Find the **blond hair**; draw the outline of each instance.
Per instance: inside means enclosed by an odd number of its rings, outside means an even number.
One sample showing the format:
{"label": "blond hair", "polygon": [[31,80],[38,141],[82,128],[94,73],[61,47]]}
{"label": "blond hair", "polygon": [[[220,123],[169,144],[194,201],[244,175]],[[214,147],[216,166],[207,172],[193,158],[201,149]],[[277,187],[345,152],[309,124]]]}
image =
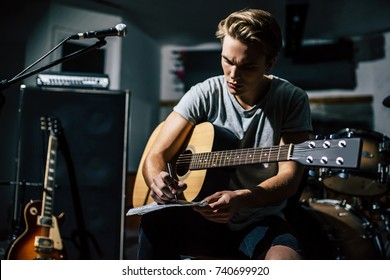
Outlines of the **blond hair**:
{"label": "blond hair", "polygon": [[269,12],[258,9],[245,9],[240,11],[234,12],[220,22],[215,36],[223,42],[224,37],[228,35],[235,39],[247,44],[258,44],[260,49],[266,56],[268,60],[274,59],[278,54],[282,47],[282,38],[281,29],[277,21]]}

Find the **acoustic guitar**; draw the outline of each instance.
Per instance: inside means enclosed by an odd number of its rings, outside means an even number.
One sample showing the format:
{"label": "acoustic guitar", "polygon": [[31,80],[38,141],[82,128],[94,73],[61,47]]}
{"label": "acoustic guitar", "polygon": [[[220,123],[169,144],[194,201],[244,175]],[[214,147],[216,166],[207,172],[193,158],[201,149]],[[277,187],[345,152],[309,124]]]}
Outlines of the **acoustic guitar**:
{"label": "acoustic guitar", "polygon": [[[211,190],[209,182],[216,178],[223,180],[229,177],[229,169],[243,165],[284,161],[294,161],[306,166],[315,167],[350,169],[358,168],[362,143],[361,138],[348,138],[317,140],[311,140],[298,144],[290,144],[261,148],[244,148],[238,149],[234,148],[236,140],[233,134],[208,122],[204,122],[195,126],[178,154],[171,163],[177,177],[188,184],[184,194],[184,199],[188,201],[196,201],[216,191],[216,189]],[[142,168],[145,158],[159,133],[163,124],[162,122],[153,132],[147,143],[140,161],[135,180],[132,201],[133,207],[138,207],[154,201],[150,196],[150,191],[142,175]]]}
{"label": "acoustic guitar", "polygon": [[53,215],[53,209],[55,185],[55,177],[57,150],[58,145],[59,121],[51,117],[41,117],[41,129],[49,132],[48,145],[44,183],[44,188],[42,201],[37,200],[28,202],[24,209],[25,230],[11,245],[7,253],[7,259],[12,260],[59,260],[66,259],[66,255],[60,234],[59,227],[63,224],[64,212],[57,217]]}

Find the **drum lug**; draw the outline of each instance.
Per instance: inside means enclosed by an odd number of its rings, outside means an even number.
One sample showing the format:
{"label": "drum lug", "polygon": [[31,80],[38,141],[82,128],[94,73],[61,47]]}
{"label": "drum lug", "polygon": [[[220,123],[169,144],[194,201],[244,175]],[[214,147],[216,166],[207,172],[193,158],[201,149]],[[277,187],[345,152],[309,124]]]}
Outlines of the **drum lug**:
{"label": "drum lug", "polygon": [[389,167],[388,165],[384,165],[381,163],[379,163],[378,166],[378,172],[380,175],[380,177],[379,182],[383,183],[387,181],[388,179]]}
{"label": "drum lug", "polygon": [[368,222],[364,222],[366,223],[362,223],[362,227],[364,231],[360,236],[361,238],[365,239],[369,239],[369,240],[373,239],[375,235],[373,234],[374,230],[374,228],[372,224]]}
{"label": "drum lug", "polygon": [[342,179],[348,179],[350,178],[350,174],[347,172],[345,171],[347,170],[342,170],[341,172],[337,174],[339,178],[340,177]]}
{"label": "drum lug", "polygon": [[343,201],[340,201],[339,205],[343,207],[344,209],[346,207],[347,203],[347,201],[345,200],[341,200]]}
{"label": "drum lug", "polygon": [[378,146],[378,150],[380,153],[385,152],[389,152],[390,148],[390,141],[384,137],[383,136],[382,142],[380,142]]}

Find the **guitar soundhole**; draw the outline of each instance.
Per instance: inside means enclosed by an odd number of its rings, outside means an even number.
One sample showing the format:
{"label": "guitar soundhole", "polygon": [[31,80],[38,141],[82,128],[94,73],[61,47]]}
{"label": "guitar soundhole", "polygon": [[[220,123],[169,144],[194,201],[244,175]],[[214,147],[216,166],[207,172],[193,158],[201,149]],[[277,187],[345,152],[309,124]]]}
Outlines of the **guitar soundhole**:
{"label": "guitar soundhole", "polygon": [[184,176],[189,170],[190,162],[191,164],[192,152],[189,150],[187,150],[181,154],[178,159],[176,163],[176,174],[179,176]]}

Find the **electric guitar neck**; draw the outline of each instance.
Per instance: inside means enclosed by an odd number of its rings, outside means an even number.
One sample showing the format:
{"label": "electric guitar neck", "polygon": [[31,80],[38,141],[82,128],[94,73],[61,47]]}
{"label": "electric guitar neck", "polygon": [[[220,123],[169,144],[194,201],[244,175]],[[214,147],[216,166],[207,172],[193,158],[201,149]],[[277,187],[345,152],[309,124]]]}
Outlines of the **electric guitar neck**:
{"label": "electric guitar neck", "polygon": [[65,259],[66,255],[60,234],[59,227],[63,222],[64,214],[62,213],[57,217],[53,215],[54,199],[56,162],[58,147],[58,143],[59,123],[57,119],[49,117],[50,118],[41,118],[41,129],[49,132],[45,174],[44,181],[44,188],[42,197],[42,201],[31,201],[26,205],[24,210],[25,230],[13,243],[7,253],[7,259],[23,260],[36,259],[43,259],[47,260],[52,259]]}

